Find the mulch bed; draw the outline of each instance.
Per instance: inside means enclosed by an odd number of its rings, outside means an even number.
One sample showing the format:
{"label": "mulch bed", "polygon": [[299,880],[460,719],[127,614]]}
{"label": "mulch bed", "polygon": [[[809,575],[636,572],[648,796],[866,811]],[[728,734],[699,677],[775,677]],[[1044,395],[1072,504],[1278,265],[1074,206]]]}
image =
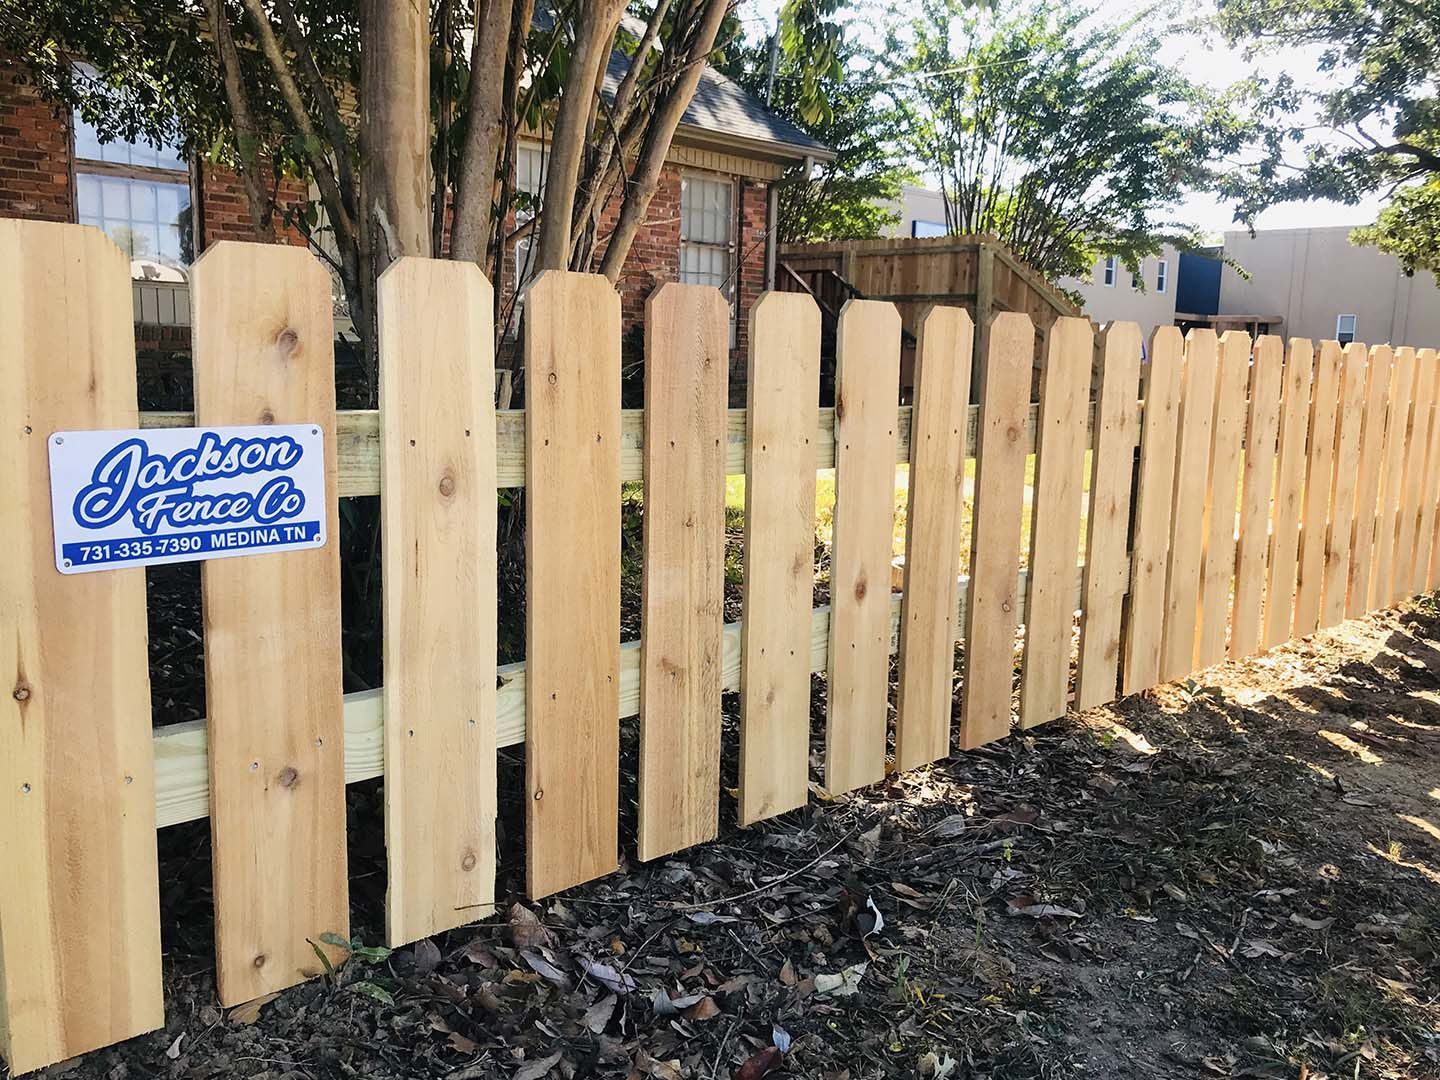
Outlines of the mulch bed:
{"label": "mulch bed", "polygon": [[[524,900],[519,880],[523,759],[502,752],[500,916],[392,953],[382,949],[384,865],[379,781],[350,787],[354,954],[338,971],[260,1004],[222,1012],[213,993],[208,837],[204,821],[161,831],[168,1023],[164,1031],[51,1068],[47,1075],[88,1080],[167,1076],[295,1080],[314,1077],[755,1079],[767,1075],[825,1078],[1235,1077],[1440,1078],[1440,614],[1429,603],[1381,615],[996,744],[742,831],[727,798],[720,839],[654,864],[623,863],[618,874],[535,904]],[[634,721],[625,724],[622,837],[633,836]],[[727,699],[726,784],[734,784],[735,701]]]}

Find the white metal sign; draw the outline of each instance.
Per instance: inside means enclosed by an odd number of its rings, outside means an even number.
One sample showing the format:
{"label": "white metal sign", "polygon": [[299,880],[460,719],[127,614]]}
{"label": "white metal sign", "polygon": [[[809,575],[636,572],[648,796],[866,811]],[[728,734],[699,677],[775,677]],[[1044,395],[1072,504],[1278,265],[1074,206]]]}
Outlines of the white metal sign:
{"label": "white metal sign", "polygon": [[48,439],[56,565],[63,574],[127,567],[316,548],[325,545],[327,513],[322,429],[316,424],[240,427],[70,431],[55,432]]}

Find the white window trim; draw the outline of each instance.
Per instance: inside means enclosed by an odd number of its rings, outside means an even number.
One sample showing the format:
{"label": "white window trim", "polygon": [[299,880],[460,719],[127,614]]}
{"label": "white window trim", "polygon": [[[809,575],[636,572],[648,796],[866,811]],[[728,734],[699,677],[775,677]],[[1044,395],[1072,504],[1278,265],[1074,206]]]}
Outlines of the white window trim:
{"label": "white window trim", "polygon": [[1346,319],[1350,320],[1350,327],[1348,332],[1352,342],[1356,339],[1358,331],[1358,316],[1354,313],[1342,313],[1337,315],[1335,335],[1338,342],[1346,331],[1342,330],[1342,325]]}
{"label": "white window trim", "polygon": [[738,344],[739,312],[739,292],[741,224],[740,188],[737,176],[701,170],[687,169],[680,172],[682,191],[677,211],[680,215],[677,231],[678,239],[676,255],[678,280],[681,253],[688,242],[699,246],[716,248],[720,246],[699,241],[688,241],[684,238],[683,185],[688,178],[727,184],[730,188],[729,239],[727,245],[728,272],[725,284],[719,289],[725,297],[730,310],[730,345],[733,349]]}
{"label": "white window trim", "polygon": [[1114,288],[1118,277],[1118,259],[1114,256],[1109,256],[1102,261],[1101,283],[1104,288]]}
{"label": "white window trim", "polygon": [[1157,259],[1156,270],[1156,292],[1162,294],[1167,292],[1168,288],[1168,259]]}

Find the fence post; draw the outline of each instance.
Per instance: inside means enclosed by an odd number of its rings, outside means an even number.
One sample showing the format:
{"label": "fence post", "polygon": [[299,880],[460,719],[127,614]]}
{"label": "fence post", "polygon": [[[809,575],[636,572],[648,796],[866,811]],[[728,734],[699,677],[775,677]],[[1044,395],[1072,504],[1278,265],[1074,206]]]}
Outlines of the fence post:
{"label": "fence post", "polygon": [[637,851],[647,861],[715,837],[719,823],[725,536],[725,473],[730,311],[722,294],[714,288],[668,282],[647,300],[645,321],[644,548]]}
{"label": "fence post", "polygon": [[493,293],[489,282],[474,263],[404,257],[391,265],[379,280],[381,495],[385,730],[385,823],[388,881],[386,909],[388,941],[392,948],[481,918],[494,912],[496,787],[496,485]]}
{"label": "fence post", "polygon": [[526,303],[526,632],[527,858],[529,895],[538,898],[613,871],[618,863],[619,752],[620,419],[620,301],[615,289],[604,277],[551,270],[541,273],[529,287]]}
{"label": "fence post", "polygon": [[926,311],[919,328],[911,429],[904,586],[901,603],[896,730],[896,767],[903,771],[949,755],[952,725],[958,590],[965,480],[965,464],[975,324],[962,308],[935,306]]}
{"label": "fence post", "polygon": [[1034,475],[1023,658],[1020,691],[1020,727],[1029,728],[1066,715],[1084,479],[1087,416],[1094,356],[1094,330],[1089,318],[1062,317],[1050,328],[1041,378]]}
{"label": "fence post", "polygon": [[835,406],[836,500],[833,517],[824,784],[832,795],[882,780],[885,771],[890,638],[890,572],[893,554],[896,443],[901,322],[897,308],[888,302],[849,300],[841,311],[838,325]]}
{"label": "fence post", "polygon": [[1153,336],[1145,387],[1138,478],[1136,482],[1135,521],[1129,601],[1127,608],[1122,685],[1126,695],[1146,689],[1160,681],[1161,651],[1165,609],[1166,563],[1173,507],[1183,340],[1177,327],[1162,327]]}
{"label": "fence post", "polygon": [[820,336],[819,309],[808,295],[770,292],[763,295],[751,310],[748,371],[747,452],[739,820],[745,825],[804,805],[808,797],[808,764],[811,614],[813,602],[814,536]]}
{"label": "fence post", "polygon": [[56,570],[49,488],[48,442],[57,430],[138,427],[129,260],[98,230],[90,227],[0,220],[0,548],[0,655],[8,666],[0,686],[0,1002],[0,1051],[15,1076],[163,1025],[153,749],[147,652],[145,571],[133,568],[66,576]]}
{"label": "fence post", "polygon": [[1310,339],[1294,338],[1290,340],[1283,381],[1278,457],[1271,518],[1268,572],[1261,645],[1267,649],[1289,639],[1295,608],[1302,507],[1307,461],[1307,436],[1315,353]]}
{"label": "fence post", "polygon": [[971,749],[1009,734],[1013,683],[1015,631],[1019,621],[1020,594],[1018,585],[1026,464],[1029,448],[1027,434],[1036,329],[1027,314],[1004,312],[991,322],[981,388],[968,604],[966,609],[963,696],[960,742],[963,749]]}
{"label": "fence post", "polygon": [[331,280],[315,257],[297,247],[222,241],[204,254],[193,267],[195,419],[202,426],[310,423],[321,428],[325,455],[327,542],[323,548],[268,556],[209,560],[202,565],[218,990],[222,1005],[242,1003],[321,973],[316,947],[338,957],[339,949],[319,943],[323,933],[348,937],[348,890],[344,795],[339,546]]}
{"label": "fence post", "polygon": [[1139,395],[1141,342],[1137,324],[1117,321],[1104,330],[1091,468],[1090,502],[1082,586],[1082,610],[1074,705],[1079,711],[1114,700],[1117,691],[1121,640],[1121,621],[1128,580],[1127,527],[1131,502],[1134,458],[1138,435],[1136,402]]}

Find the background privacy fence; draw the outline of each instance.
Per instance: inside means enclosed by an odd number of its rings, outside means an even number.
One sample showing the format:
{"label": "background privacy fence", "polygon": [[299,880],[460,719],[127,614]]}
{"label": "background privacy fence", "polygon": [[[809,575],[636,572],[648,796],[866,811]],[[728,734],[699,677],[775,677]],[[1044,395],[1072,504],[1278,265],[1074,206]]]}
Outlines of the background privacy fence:
{"label": "background privacy fence", "polygon": [[[310,941],[348,932],[344,784],[385,775],[389,940],[407,942],[490,914],[495,898],[496,745],[526,744],[528,889],[538,897],[609,872],[618,864],[619,718],[640,714],[639,857],[655,859],[717,834],[722,689],[741,691],[740,820],[748,824],[806,802],[811,673],[829,676],[823,785],[838,793],[884,776],[890,655],[899,652],[895,766],[911,769],[951,752],[956,640],[965,642],[958,740],[967,749],[1110,699],[1437,587],[1440,463],[1436,352],[1158,331],[1143,365],[1137,328],[1060,318],[1048,336],[1037,404],[1029,400],[1035,331],[1026,315],[998,315],[984,356],[972,356],[973,325],[961,309],[933,308],[920,325],[914,407],[897,409],[900,322],[889,304],[849,302],[837,330],[837,407],[817,409],[820,319],[809,296],[770,293],[752,309],[747,410],[725,410],[729,312],[715,290],[667,284],[648,302],[645,412],[621,412],[619,299],[603,278],[552,272],[537,279],[526,303],[527,412],[495,412],[490,286],[473,266],[404,259],[381,284],[382,409],[335,413],[329,277],[304,251],[221,243],[193,267],[195,415],[138,415],[128,263],[95,229],[1,221],[0,251],[0,653],[10,681],[0,706],[0,1046],[18,1073],[155,1028],[163,1023],[155,827],[209,816],[213,838],[216,960],[222,1004],[243,1002],[318,973]],[[384,690],[342,695],[338,547],[205,563],[202,571],[208,721],[151,730],[143,569],[61,577],[53,561],[46,440],[54,430],[302,422],[324,428],[333,539],[338,498],[383,492]],[[527,661],[496,669],[496,488],[527,487]],[[643,641],[619,643],[620,486],[644,479]],[[744,620],[723,623],[724,476],[746,473]],[[812,609],[816,469],[838,467],[829,607]],[[890,592],[895,463],[909,465],[904,593]],[[957,576],[966,515],[973,530],[967,576]],[[974,456],[973,507],[967,508],[967,459]]]}

